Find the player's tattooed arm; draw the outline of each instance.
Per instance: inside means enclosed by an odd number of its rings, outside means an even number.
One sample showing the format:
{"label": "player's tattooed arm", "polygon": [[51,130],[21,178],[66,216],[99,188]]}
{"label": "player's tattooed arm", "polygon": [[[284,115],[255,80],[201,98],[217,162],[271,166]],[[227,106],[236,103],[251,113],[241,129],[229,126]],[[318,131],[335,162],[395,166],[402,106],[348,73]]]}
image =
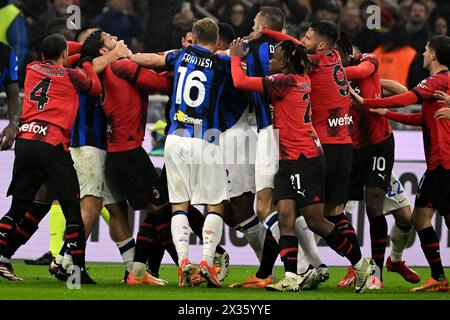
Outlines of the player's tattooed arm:
{"label": "player's tattooed arm", "polygon": [[132,53],[122,39],[118,41],[115,48],[104,55],[98,57],[93,60],[92,64],[94,69],[96,73],[100,73],[111,63],[120,59],[125,58],[126,58],[132,55]]}
{"label": "player's tattooed arm", "polygon": [[166,58],[167,52],[163,55],[152,53],[140,53],[129,56],[129,59],[134,62],[146,68],[159,69],[166,69]]}
{"label": "player's tattooed arm", "polygon": [[403,93],[408,91],[408,89],[397,81],[385,79],[381,79],[381,85],[383,92],[383,96],[386,97]]}

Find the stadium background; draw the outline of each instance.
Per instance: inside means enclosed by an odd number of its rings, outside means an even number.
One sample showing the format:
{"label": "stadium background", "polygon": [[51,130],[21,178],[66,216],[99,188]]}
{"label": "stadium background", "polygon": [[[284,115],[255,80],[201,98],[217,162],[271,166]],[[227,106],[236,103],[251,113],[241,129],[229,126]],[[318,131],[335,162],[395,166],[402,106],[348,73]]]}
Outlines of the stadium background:
{"label": "stadium background", "polygon": [[[111,0],[107,1],[59,0],[34,0],[12,1],[0,0],[0,9],[8,4],[15,4],[22,12],[8,25],[4,26],[5,20],[0,18],[0,28],[14,28],[14,32],[7,32],[7,40],[19,57],[21,81],[23,84],[24,66],[39,57],[39,43],[47,35],[55,32],[64,34],[68,39],[73,39],[76,31],[67,29],[66,21],[69,16],[66,9],[73,4],[81,7],[81,26],[100,26],[106,31],[123,39],[134,52],[161,51],[180,47],[180,36],[188,28],[194,19],[207,16],[233,24],[239,37],[251,32],[253,18],[261,5],[276,5],[284,9],[289,23],[296,25],[314,17],[336,22],[353,35],[356,49],[367,52],[393,45],[395,51],[410,47],[417,53],[401,76],[409,88],[415,85],[427,75],[422,68],[422,55],[427,38],[434,33],[449,35],[450,17],[450,1],[446,0],[381,0],[368,1],[354,0],[214,0],[181,1],[177,0]],[[394,170],[403,183],[412,203],[421,176],[425,169],[421,132],[418,128],[392,123],[396,139],[396,161]],[[87,261],[120,262],[120,257],[109,236],[107,226],[101,220],[88,242]],[[257,263],[256,256],[247,254],[251,251],[242,235],[225,227],[223,241],[231,256],[232,264],[252,265]],[[29,243],[18,251],[16,258],[36,258],[48,249],[48,216],[41,224],[40,229]],[[4,196],[11,176],[14,151],[0,152],[0,212],[7,212],[11,199]],[[361,202],[352,216],[353,223],[363,243],[362,248],[365,255],[370,253],[368,222],[365,217],[363,204]],[[448,231],[440,216],[436,216],[435,227],[441,242],[441,254],[444,266],[450,266],[450,239]],[[404,256],[410,265],[427,266],[426,261],[415,236]],[[365,22],[368,16],[364,14],[366,7],[373,4],[381,6],[381,29],[369,30]],[[162,119],[165,97],[150,96],[148,123]],[[325,263],[332,265],[346,265],[346,260],[337,256],[326,247],[320,245],[319,249]],[[200,260],[201,246],[197,243],[189,249],[193,261]],[[382,72],[387,74],[398,73],[395,61],[390,61]],[[4,93],[0,98],[0,119],[7,119]],[[130,218],[134,223],[135,235],[141,214],[130,212]],[[162,157],[151,157],[156,167],[162,167]],[[151,151],[151,136],[147,133],[145,145],[146,150]],[[401,111],[412,112],[418,110],[420,106],[411,106]],[[6,125],[6,120],[0,120],[0,129]],[[393,220],[390,216],[388,223],[392,226]],[[172,262],[166,255],[164,262]],[[394,70],[388,70],[390,64]]]}

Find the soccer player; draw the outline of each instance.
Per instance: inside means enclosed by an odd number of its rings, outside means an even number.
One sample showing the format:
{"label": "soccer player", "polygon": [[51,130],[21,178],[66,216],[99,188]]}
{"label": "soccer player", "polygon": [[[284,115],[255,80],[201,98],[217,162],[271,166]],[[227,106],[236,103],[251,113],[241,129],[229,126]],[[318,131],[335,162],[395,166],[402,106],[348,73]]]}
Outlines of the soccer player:
{"label": "soccer player", "polygon": [[[385,119],[363,108],[351,108],[352,126],[353,161],[348,199],[357,201],[365,199],[366,211],[370,225],[371,248],[372,256],[378,267],[375,273],[371,277],[369,289],[379,289],[384,288],[382,274],[387,243],[387,223],[384,213],[385,198],[391,183],[392,170],[394,163],[394,137],[389,122]],[[364,97],[369,98],[376,98],[381,97],[382,91],[380,75],[378,71],[378,61],[374,54],[361,54],[353,55],[353,47],[348,34],[341,32],[339,42],[340,53],[345,67],[345,72],[354,89]],[[400,214],[394,213],[396,220],[394,234],[402,234],[407,241],[412,227],[409,222],[409,214],[402,218]],[[414,282],[419,282],[420,278],[402,262],[397,260],[395,266],[391,266],[392,262],[389,257],[387,264],[391,267],[413,277]],[[348,273],[337,286],[348,286],[353,284],[351,280],[355,275],[350,267]],[[348,224],[347,217],[343,214],[338,216],[341,220],[336,222]]]}
{"label": "soccer player", "polygon": [[[278,169],[278,142],[272,124],[272,108],[270,98],[266,93],[252,92],[250,96],[250,109],[255,112],[259,134],[256,150],[255,169],[255,180],[257,195],[257,213],[260,220],[264,222],[268,230],[264,245],[264,253],[257,274],[246,279],[238,284],[232,284],[236,287],[257,288],[264,287],[272,282],[272,269],[278,254],[277,246],[272,240],[278,241],[279,237],[278,216],[272,200],[275,173]],[[275,50],[275,46],[279,42],[267,37],[259,37],[248,44],[249,52],[245,59],[248,76],[264,77],[269,75],[269,62]],[[266,6],[261,8],[254,20],[253,31],[269,28],[278,31],[282,31],[284,24],[284,15],[279,8]],[[297,233],[302,240],[301,245],[308,257],[318,262],[315,266],[325,275],[327,271],[326,266],[321,263],[313,237],[308,235],[307,227],[303,217],[299,216],[296,222]],[[309,263],[305,264],[303,258],[299,263],[299,268],[305,271],[311,269],[308,273],[312,279],[316,277],[316,271],[309,267]]]}
{"label": "soccer player", "polygon": [[275,74],[264,78],[247,76],[242,69],[241,60],[246,54],[243,49],[243,39],[237,39],[231,44],[233,82],[237,88],[249,91],[268,92],[274,105],[273,123],[275,128],[280,131],[280,151],[279,155],[280,167],[275,177],[275,194],[274,201],[277,206],[281,236],[279,243],[279,251],[285,267],[285,278],[278,282],[267,286],[268,290],[285,291],[298,291],[306,277],[297,274],[297,262],[298,240],[295,234],[295,223],[297,206],[301,208],[309,228],[325,238],[331,248],[343,256],[346,256],[359,271],[355,288],[356,293],[366,291],[370,270],[373,260],[362,258],[360,248],[351,244],[346,238],[341,228],[324,219],[324,159],[319,140],[312,125],[311,116],[311,105],[309,97],[311,86],[308,75],[306,73],[310,63],[305,48],[290,41],[284,41],[278,45],[270,62],[270,71]]}
{"label": "soccer player", "polygon": [[[102,74],[104,93],[103,107],[107,121],[107,134],[106,179],[112,191],[119,198],[127,199],[134,210],[150,210],[147,219],[151,219],[151,215],[168,209],[167,198],[161,191],[160,180],[150,159],[142,146],[145,130],[148,107],[148,94],[152,91],[166,92],[170,86],[170,80],[150,70],[145,70],[133,62],[126,59],[110,63],[106,62],[96,70]],[[154,277],[146,271],[147,255],[154,245],[147,236],[151,231],[151,226],[145,219],[140,228],[137,238],[136,249],[132,271],[127,278],[127,284],[165,285],[166,281]],[[94,58],[107,55],[117,45],[117,38],[98,29],[85,38],[80,56]]]}
{"label": "soccer player", "polygon": [[[224,126],[220,138],[220,146],[222,150],[227,176],[228,187],[230,202],[224,204],[224,220],[231,227],[244,233],[247,240],[260,261],[261,259],[265,234],[265,228],[258,218],[254,211],[255,187],[255,165],[251,162],[254,159],[257,137],[248,122],[248,100],[245,92],[235,89],[232,78],[228,76],[228,81],[225,86],[225,92],[222,99],[223,105],[220,110]],[[219,46],[218,50],[223,51],[229,50],[230,45],[235,36],[234,30],[231,25],[224,23],[219,23]]]}
{"label": "soccer player", "polygon": [[12,147],[18,126],[21,110],[19,98],[18,75],[18,59],[14,52],[7,44],[0,42],[0,93],[4,87],[7,97],[7,106],[9,122],[7,126],[0,132],[0,150],[7,150]]}
{"label": "soccer player", "polygon": [[173,92],[171,100],[170,119],[164,154],[168,180],[169,195],[173,214],[171,225],[173,241],[177,249],[179,264],[179,287],[189,285],[193,269],[188,257],[189,223],[186,214],[190,205],[206,204],[208,210],[203,229],[203,258],[199,265],[200,273],[213,287],[221,287],[221,283],[217,276],[217,270],[213,267],[214,253],[222,235],[223,221],[223,201],[228,200],[227,185],[222,153],[218,145],[220,124],[219,109],[225,83],[230,71],[227,61],[213,53],[217,49],[218,39],[218,26],[210,19],[206,18],[196,22],[192,30],[194,45],[169,53],[165,56],[150,54],[135,57],[147,66],[155,68],[168,68],[175,71]]}
{"label": "soccer player", "polygon": [[411,290],[415,292],[422,291],[429,291],[436,292],[449,291],[448,282],[443,269],[439,251],[439,241],[432,225],[431,220],[436,210],[447,219],[450,209],[448,205],[450,198],[450,152],[448,148],[450,144],[450,122],[446,120],[436,121],[434,115],[443,105],[433,96],[436,90],[448,92],[449,88],[450,46],[450,38],[445,36],[435,36],[427,43],[424,54],[424,68],[428,70],[431,76],[422,81],[418,86],[405,93],[382,99],[364,99],[352,91],[356,103],[374,108],[387,107],[401,107],[416,103],[422,103],[422,112],[419,119],[422,123],[423,129],[425,153],[427,164],[427,170],[422,178],[415,202],[415,207],[412,214],[411,221],[418,233],[425,256],[431,268],[431,277],[422,285]]}
{"label": "soccer player", "polygon": [[68,149],[68,142],[70,138],[70,132],[77,112],[78,104],[77,92],[89,92],[93,95],[99,95],[102,91],[100,82],[89,61],[81,64],[88,75],[79,70],[67,69],[63,67],[67,60],[68,54],[67,42],[61,35],[50,35],[42,41],[42,55],[45,61],[34,62],[28,65],[25,83],[23,112],[16,142],[15,152],[16,156],[12,181],[8,191],[8,195],[14,195],[10,210],[0,221],[0,255],[6,248],[8,237],[17,229],[16,225],[22,219],[27,219],[31,223],[35,223],[34,217],[28,212],[29,206],[41,186],[45,184],[60,202],[66,218],[66,229],[65,236],[74,264],[80,268],[81,274],[81,283],[93,283],[85,269],[85,244],[84,227],[80,212],[79,197],[79,186],[75,170]]}
{"label": "soccer player", "polygon": [[[135,243],[128,225],[127,216],[128,212],[126,203],[121,199],[117,199],[111,191],[105,178],[106,140],[106,118],[102,106],[101,98],[84,94],[79,94],[79,109],[71,135],[70,150],[80,185],[81,211],[87,238],[90,234],[94,223],[98,220],[103,206],[107,208],[110,217],[109,224],[112,237],[116,244],[123,259],[127,272],[131,271],[135,248]],[[129,54],[129,50],[126,45],[119,41],[114,49],[109,52],[107,56],[95,58],[98,61],[93,61],[94,69],[101,59],[112,62],[121,58],[126,58]],[[97,29],[91,28],[80,32],[77,37],[78,44],[82,44],[89,35]],[[62,263],[63,255],[56,256],[53,268]],[[73,47],[77,45],[71,43]]]}

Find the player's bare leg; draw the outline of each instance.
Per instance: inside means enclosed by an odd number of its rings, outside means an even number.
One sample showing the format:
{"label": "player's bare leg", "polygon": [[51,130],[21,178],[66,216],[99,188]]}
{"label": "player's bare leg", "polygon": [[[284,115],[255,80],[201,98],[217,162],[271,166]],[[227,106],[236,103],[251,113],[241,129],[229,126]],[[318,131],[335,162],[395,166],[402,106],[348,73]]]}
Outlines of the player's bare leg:
{"label": "player's bare leg", "polygon": [[431,269],[431,277],[427,279],[425,283],[418,287],[411,289],[411,291],[416,292],[424,291],[439,292],[448,291],[449,289],[448,281],[445,275],[441,260],[439,249],[439,240],[431,222],[435,211],[433,208],[423,208],[415,207],[411,217],[411,223],[416,230],[420,240],[422,249],[429,264]]}

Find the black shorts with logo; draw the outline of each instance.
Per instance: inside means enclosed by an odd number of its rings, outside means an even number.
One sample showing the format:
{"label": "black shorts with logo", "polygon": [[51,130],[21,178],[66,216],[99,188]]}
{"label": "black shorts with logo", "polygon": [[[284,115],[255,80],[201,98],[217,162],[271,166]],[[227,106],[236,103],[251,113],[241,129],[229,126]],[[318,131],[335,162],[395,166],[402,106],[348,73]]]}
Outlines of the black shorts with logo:
{"label": "black shorts with logo", "polygon": [[301,208],[310,205],[324,202],[324,186],[325,188],[324,174],[325,170],[323,157],[306,158],[303,154],[298,160],[280,160],[278,172],[276,173],[274,183],[274,203],[276,204],[278,201],[286,199],[292,199],[296,200],[298,208]]}
{"label": "black shorts with logo", "polygon": [[352,144],[323,144],[322,146],[324,151],[325,159],[325,203],[329,205],[338,205],[343,204],[346,202],[348,190],[350,183],[350,178],[353,154]]}
{"label": "black shorts with logo", "polygon": [[446,169],[440,166],[433,170],[426,170],[420,181],[418,190],[415,201],[415,207],[424,208],[433,208],[438,210],[441,215],[445,215],[450,214],[450,169]]}
{"label": "black shorts with logo", "polygon": [[387,192],[389,187],[394,161],[394,150],[395,146],[393,133],[391,136],[381,143],[365,147],[358,150],[354,150],[353,156],[353,160],[348,200],[363,200],[365,188],[379,187]]}
{"label": "black shorts with logo", "polygon": [[132,150],[121,152],[108,152],[105,165],[107,182],[114,193],[127,199],[133,209],[138,210],[147,209],[150,203],[157,205],[161,205],[169,201],[165,193],[160,191],[161,187],[160,179],[156,171],[154,166],[145,150],[141,147]]}
{"label": "black shorts with logo", "polygon": [[32,201],[42,184],[46,185],[48,189],[48,193],[53,195],[53,198],[59,200],[79,200],[79,184],[77,176],[70,153],[64,149],[62,144],[55,146],[42,141],[17,138],[15,144],[15,157],[12,180],[8,190],[8,194],[23,200]]}

